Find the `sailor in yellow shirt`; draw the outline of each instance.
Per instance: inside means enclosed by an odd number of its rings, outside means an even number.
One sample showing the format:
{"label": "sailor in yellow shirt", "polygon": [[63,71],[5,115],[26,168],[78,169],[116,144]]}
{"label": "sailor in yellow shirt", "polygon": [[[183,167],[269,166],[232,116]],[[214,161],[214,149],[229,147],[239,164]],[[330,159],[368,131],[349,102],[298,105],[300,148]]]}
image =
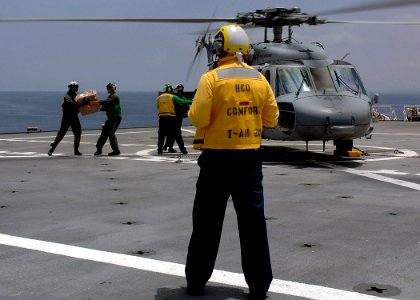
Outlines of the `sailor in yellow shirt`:
{"label": "sailor in yellow shirt", "polygon": [[265,218],[262,179],[262,163],[259,151],[263,126],[276,127],[279,114],[278,108],[271,87],[262,74],[246,64],[242,58],[248,56],[250,46],[248,36],[242,28],[236,25],[222,26],[216,34],[213,46],[219,57],[219,67],[202,75],[192,104],[188,114],[191,122],[196,128],[196,132],[193,144],[194,148],[203,150],[198,160],[200,172],[196,187],[196,192],[193,211],[193,229],[188,250],[186,266],[187,291],[193,295],[204,294],[204,288],[212,273],[218,250],[226,207],[229,196],[231,196],[237,216],[242,258],[242,266],[249,289],[251,299],[264,299],[272,280],[272,274]]}
{"label": "sailor in yellow shirt", "polygon": [[[190,105],[192,100],[187,100],[179,97],[173,94],[173,87],[169,84],[165,84],[163,89],[163,93],[158,96],[157,101],[158,114],[159,118],[158,141],[158,154],[163,154],[163,147],[165,142],[165,138],[167,139],[166,143],[169,145],[173,145],[176,137],[177,123],[175,104],[180,105]],[[183,154],[187,152],[184,146],[178,145],[182,149],[180,149]],[[173,153],[177,151],[171,147],[170,147],[168,152]]]}

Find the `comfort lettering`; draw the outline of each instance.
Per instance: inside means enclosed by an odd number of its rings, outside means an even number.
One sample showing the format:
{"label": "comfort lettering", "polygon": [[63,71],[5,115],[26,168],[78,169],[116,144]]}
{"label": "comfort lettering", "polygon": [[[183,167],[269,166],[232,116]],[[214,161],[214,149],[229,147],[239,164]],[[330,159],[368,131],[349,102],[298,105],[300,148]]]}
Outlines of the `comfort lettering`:
{"label": "comfort lettering", "polygon": [[236,107],[231,107],[227,108],[227,115],[230,116],[241,116],[254,115],[258,115],[258,106],[238,106]]}

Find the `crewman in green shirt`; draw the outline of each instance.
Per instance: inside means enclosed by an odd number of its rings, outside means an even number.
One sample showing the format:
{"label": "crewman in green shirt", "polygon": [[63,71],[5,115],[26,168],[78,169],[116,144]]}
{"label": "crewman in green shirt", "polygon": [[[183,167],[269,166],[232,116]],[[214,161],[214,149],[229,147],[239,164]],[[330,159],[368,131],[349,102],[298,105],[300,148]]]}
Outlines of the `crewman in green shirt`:
{"label": "crewman in green shirt", "polygon": [[112,149],[112,152],[108,153],[108,156],[113,156],[118,155],[121,153],[119,149],[117,138],[115,134],[117,130],[122,119],[121,114],[120,98],[116,94],[116,87],[115,83],[108,83],[106,87],[109,94],[108,98],[104,101],[100,101],[101,111],[106,111],[107,119],[104,125],[100,136],[97,142],[96,146],[97,150],[93,155],[97,156],[102,154],[102,149],[107,139],[109,138],[110,145]]}

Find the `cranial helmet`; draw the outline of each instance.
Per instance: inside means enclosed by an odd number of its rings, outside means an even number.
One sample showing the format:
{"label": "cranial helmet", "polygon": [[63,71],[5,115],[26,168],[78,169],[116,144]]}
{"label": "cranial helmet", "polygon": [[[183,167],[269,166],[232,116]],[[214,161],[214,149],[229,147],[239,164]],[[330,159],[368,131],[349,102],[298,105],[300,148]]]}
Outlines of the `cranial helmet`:
{"label": "cranial helmet", "polygon": [[116,89],[116,84],[111,82],[107,84],[106,87],[107,90],[113,88],[115,91]]}
{"label": "cranial helmet", "polygon": [[182,89],[183,91],[184,88],[183,83],[182,85],[181,83],[177,85],[176,88],[177,89]]}
{"label": "cranial helmet", "polygon": [[70,81],[68,85],[69,89],[70,87],[74,87],[78,88],[78,83],[75,81]]}
{"label": "cranial helmet", "polygon": [[170,84],[165,84],[163,88],[163,92],[172,93],[173,91],[172,85]]}
{"label": "cranial helmet", "polygon": [[237,25],[225,25],[220,28],[216,33],[214,42],[213,47],[216,52],[216,54],[220,56],[224,52],[222,51],[233,54],[237,52],[241,52],[244,56],[248,56],[250,48],[250,42],[248,36],[244,30],[244,29]]}

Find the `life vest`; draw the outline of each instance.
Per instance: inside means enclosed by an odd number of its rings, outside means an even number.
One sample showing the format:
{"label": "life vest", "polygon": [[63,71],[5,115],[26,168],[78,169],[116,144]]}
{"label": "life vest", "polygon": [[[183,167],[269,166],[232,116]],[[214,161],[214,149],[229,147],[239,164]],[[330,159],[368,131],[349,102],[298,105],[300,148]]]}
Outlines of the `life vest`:
{"label": "life vest", "polygon": [[173,100],[173,95],[168,93],[164,93],[158,96],[158,113],[159,117],[164,117],[169,116],[173,117],[176,115],[175,112],[175,108]]}

